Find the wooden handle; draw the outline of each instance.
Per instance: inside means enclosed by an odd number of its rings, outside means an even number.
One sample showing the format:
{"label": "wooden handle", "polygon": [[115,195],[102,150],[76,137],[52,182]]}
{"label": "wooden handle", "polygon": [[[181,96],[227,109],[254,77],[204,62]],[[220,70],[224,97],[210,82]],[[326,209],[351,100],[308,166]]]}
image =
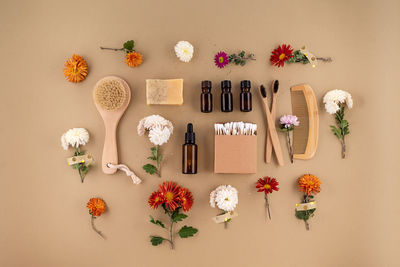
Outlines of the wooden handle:
{"label": "wooden handle", "polygon": [[280,166],[284,166],[284,164],[282,152],[279,140],[275,126],[275,123],[268,107],[267,99],[263,98],[266,116],[267,116],[268,132],[270,132],[271,139],[274,149],[275,153],[278,163]]}
{"label": "wooden handle", "polygon": [[102,161],[102,169],[105,174],[113,174],[118,170],[109,168],[106,164],[109,163],[116,165],[118,164],[118,157],[117,146],[116,133],[117,123],[113,122],[108,122],[110,123],[105,124],[105,137],[103,150]]}
{"label": "wooden handle", "polygon": [[[270,133],[271,132],[267,131],[266,148],[266,153],[265,157],[266,163],[270,163],[271,162],[272,154],[272,143]],[[277,95],[275,92],[273,95],[271,109],[271,114],[273,119],[275,119],[276,115],[276,105]]]}

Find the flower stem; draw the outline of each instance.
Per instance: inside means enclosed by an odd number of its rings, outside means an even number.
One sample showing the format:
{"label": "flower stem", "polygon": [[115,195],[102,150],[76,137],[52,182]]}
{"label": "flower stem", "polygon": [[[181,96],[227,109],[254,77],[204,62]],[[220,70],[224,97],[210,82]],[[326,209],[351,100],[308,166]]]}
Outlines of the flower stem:
{"label": "flower stem", "polygon": [[325,57],[327,58],[321,57],[317,57],[316,59],[320,61],[327,62],[332,62],[332,58],[330,57]]}
{"label": "flower stem", "polygon": [[342,145],[342,159],[344,159],[346,154],[346,148],[345,137],[343,134],[343,137],[341,141]]}
{"label": "flower stem", "polygon": [[161,161],[162,159],[159,154],[159,145],[156,145],[156,156],[157,172],[158,175],[161,179]]}
{"label": "flower stem", "polygon": [[173,226],[174,222],[173,221],[172,214],[169,216],[171,216],[171,220],[170,231],[170,238],[169,242],[170,240],[171,249],[174,249],[173,236]]}
{"label": "flower stem", "polygon": [[91,225],[94,231],[98,234],[104,239],[105,239],[105,238],[101,231],[100,231],[95,227],[94,223],[94,219],[96,219],[96,218],[95,216],[91,216]]}
{"label": "flower stem", "polygon": [[105,50],[121,51],[124,51],[126,49],[122,48],[112,48],[100,47],[100,49]]}
{"label": "flower stem", "polygon": [[[308,219],[305,219],[304,220],[307,232],[309,229],[310,229],[308,221]],[[305,196],[305,203],[309,203],[309,198],[307,193]],[[305,213],[306,213],[306,217],[308,218],[308,210],[306,210]]]}
{"label": "flower stem", "polygon": [[290,135],[290,131],[287,131],[287,137],[288,141],[289,153],[291,163],[293,163],[293,148]]}
{"label": "flower stem", "polygon": [[265,194],[266,206],[267,211],[269,219],[271,220],[271,218],[269,204],[268,194]]}

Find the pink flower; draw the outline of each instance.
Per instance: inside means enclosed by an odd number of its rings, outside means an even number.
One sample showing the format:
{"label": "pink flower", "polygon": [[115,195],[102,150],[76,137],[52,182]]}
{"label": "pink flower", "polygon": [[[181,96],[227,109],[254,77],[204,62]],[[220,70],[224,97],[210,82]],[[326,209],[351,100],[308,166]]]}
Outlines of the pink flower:
{"label": "pink flower", "polygon": [[220,68],[224,68],[229,62],[229,60],[227,54],[225,52],[221,51],[216,54],[214,58],[215,65]]}
{"label": "pink flower", "polygon": [[285,115],[280,118],[280,123],[282,126],[282,128],[285,128],[290,130],[293,129],[293,126],[299,126],[299,122],[297,116],[293,115]]}

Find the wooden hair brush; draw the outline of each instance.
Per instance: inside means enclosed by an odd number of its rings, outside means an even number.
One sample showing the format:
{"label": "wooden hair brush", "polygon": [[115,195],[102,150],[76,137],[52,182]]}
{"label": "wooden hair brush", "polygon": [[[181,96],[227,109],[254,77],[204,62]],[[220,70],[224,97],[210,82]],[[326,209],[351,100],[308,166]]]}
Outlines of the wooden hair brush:
{"label": "wooden hair brush", "polygon": [[116,132],[120,119],[129,105],[131,94],[129,85],[121,78],[113,76],[108,76],[98,81],[95,86],[93,93],[94,102],[96,107],[104,121],[105,131],[105,138],[102,159],[102,169],[105,174],[114,174],[118,169],[108,167],[108,162],[115,165],[118,164],[118,156]]}

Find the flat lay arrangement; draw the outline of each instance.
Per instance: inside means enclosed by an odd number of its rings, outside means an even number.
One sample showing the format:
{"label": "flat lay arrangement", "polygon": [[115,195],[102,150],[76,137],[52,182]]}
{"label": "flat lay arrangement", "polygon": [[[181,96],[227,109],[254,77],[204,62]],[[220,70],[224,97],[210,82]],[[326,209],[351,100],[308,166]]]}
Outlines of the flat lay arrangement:
{"label": "flat lay arrangement", "polygon": [[[319,110],[314,90],[307,83],[290,86],[292,114],[282,114],[277,117],[278,96],[282,90],[289,90],[281,88],[279,80],[272,80],[269,86],[259,85],[259,98],[263,105],[262,111],[266,120],[260,126],[252,122],[235,121],[223,122],[213,121],[209,123],[208,130],[209,134],[213,134],[212,126],[214,126],[214,175],[226,174],[243,176],[257,172],[257,149],[261,140],[265,148],[265,164],[272,164],[273,154],[279,167],[285,167],[284,151],[280,142],[278,132],[286,134],[288,156],[291,163],[296,159],[309,160],[315,156],[318,147],[319,125]],[[140,184],[142,180],[118,158],[118,143],[124,142],[117,138],[118,123],[130,104],[132,92],[137,88],[131,88],[126,81],[116,76],[108,76],[99,80],[94,86],[93,101],[104,123],[105,134],[102,158],[100,167],[105,174],[113,174],[118,170],[124,171],[132,180],[134,184]],[[172,181],[164,181],[159,184],[159,189],[150,194],[148,205],[154,209],[161,207],[169,219],[169,226],[156,216],[150,215],[150,222],[167,231],[168,237],[161,235],[150,235],[150,241],[153,246],[161,245],[165,240],[173,250],[175,246],[175,237],[187,238],[201,233],[197,228],[185,225],[175,232],[174,225],[186,219],[194,201],[192,192]],[[161,171],[165,155],[161,150],[162,145],[167,144],[174,131],[173,122],[160,115],[150,115],[137,122],[137,136],[147,135],[149,140],[153,145],[147,158],[151,162],[142,166],[142,170],[149,175],[155,174],[161,179],[166,178]],[[172,79],[145,79],[146,106],[184,106],[184,80],[179,78]],[[336,126],[331,126],[332,131],[342,144],[342,158],[345,158],[346,149],[345,136],[349,134],[349,123],[344,118],[345,107],[352,108],[353,102],[351,95],[347,91],[335,89],[326,93],[322,101],[327,112],[336,116]],[[253,111],[252,81],[248,80],[234,81],[223,79],[220,83],[220,112],[227,114],[230,118],[234,118],[234,95],[232,88],[239,87],[239,110],[248,114]],[[89,141],[89,134],[85,128],[72,128],[61,136],[62,147],[66,150],[70,146],[76,149],[73,157],[67,159],[68,164],[79,171],[82,183],[90,167],[94,163],[93,156],[79,149]],[[238,204],[238,190],[231,185],[220,185],[210,193],[210,206],[222,210],[219,214],[211,219],[216,223],[224,223],[226,229],[231,221],[239,215],[236,211]],[[315,175],[305,174],[297,180],[299,190],[304,193],[301,203],[296,204],[295,213],[296,217],[304,221],[308,231],[310,218],[314,216],[316,208],[315,195],[320,192],[321,181]],[[195,125],[191,122],[183,122],[177,118],[172,118],[175,124],[186,125],[182,147],[182,169],[175,172],[185,174],[198,174],[199,156],[204,146],[196,143]],[[331,58],[316,57],[304,47],[296,51],[289,45],[283,44],[274,49],[269,59],[272,65],[279,67],[292,63],[311,64],[313,68],[319,62],[332,62]],[[64,64],[64,74],[67,80],[74,83],[82,82],[88,74],[87,62],[80,56],[75,54]],[[254,54],[242,50],[236,54],[231,54],[221,51],[214,55],[214,64],[221,69],[230,64],[244,66],[249,62],[256,59]],[[201,88],[199,101],[196,105],[202,113],[208,113],[212,121],[212,112],[216,112],[212,91],[212,80],[199,81]],[[267,176],[258,179],[255,186],[258,192],[264,193],[267,218],[271,221],[270,197],[272,193],[281,189],[276,178]],[[124,51],[126,64],[131,67],[142,65],[143,55],[134,50],[135,42],[131,40],[124,43],[122,48],[109,48],[101,47],[102,50]],[[178,41],[172,50],[180,61],[185,63],[194,62],[194,45],[187,41]],[[103,234],[95,227],[94,220],[106,211],[106,204],[101,198],[91,198],[87,205],[91,218],[91,224],[94,231],[104,238]],[[266,136],[258,140],[258,127],[266,127]]]}

